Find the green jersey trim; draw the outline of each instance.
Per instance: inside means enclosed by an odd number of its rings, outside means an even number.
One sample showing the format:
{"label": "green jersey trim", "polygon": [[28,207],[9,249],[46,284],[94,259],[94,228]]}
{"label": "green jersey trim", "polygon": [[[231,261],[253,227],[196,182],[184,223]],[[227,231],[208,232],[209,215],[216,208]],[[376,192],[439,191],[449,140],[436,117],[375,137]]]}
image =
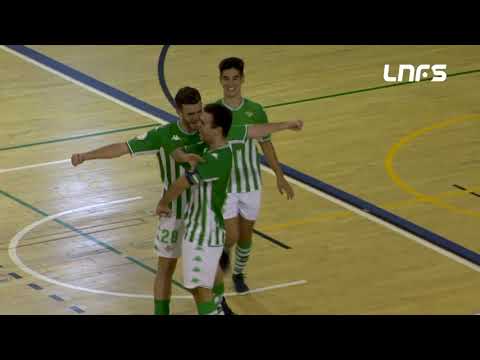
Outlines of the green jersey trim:
{"label": "green jersey trim", "polygon": [[233,111],[237,111],[241,109],[244,105],[245,103],[245,99],[246,98],[242,97],[242,101],[240,105],[237,107],[236,108],[232,107],[225,103],[224,99],[223,98],[221,99],[222,105],[229,109],[229,110]]}

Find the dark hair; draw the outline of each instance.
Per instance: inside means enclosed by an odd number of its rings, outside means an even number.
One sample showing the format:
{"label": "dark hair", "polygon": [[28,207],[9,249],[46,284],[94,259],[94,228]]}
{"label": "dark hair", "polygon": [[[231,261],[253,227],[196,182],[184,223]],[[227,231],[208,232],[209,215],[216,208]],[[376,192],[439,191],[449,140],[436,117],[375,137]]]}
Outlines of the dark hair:
{"label": "dark hair", "polygon": [[212,127],[221,127],[222,129],[223,137],[227,137],[229,131],[232,123],[232,113],[229,109],[224,106],[220,104],[212,103],[214,104],[209,104],[204,107],[204,111],[212,115],[213,117]]}
{"label": "dark hair", "polygon": [[183,105],[191,105],[196,104],[201,101],[201,96],[198,90],[194,88],[190,87],[187,86],[180,89],[177,93],[175,97],[175,103],[177,108],[181,110]]}
{"label": "dark hair", "polygon": [[220,75],[225,70],[233,68],[239,71],[241,76],[245,75],[244,74],[244,62],[242,59],[235,57],[224,58],[220,63],[219,66]]}

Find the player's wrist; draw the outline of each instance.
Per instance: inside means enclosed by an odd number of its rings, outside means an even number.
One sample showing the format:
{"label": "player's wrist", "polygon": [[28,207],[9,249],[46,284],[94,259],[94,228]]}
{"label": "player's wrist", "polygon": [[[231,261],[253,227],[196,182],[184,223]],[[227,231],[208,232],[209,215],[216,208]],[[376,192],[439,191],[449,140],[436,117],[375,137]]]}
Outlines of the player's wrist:
{"label": "player's wrist", "polygon": [[168,203],[166,202],[164,198],[163,198],[159,201],[158,206],[159,207],[164,208],[168,207]]}
{"label": "player's wrist", "polygon": [[297,129],[298,125],[298,121],[294,120],[290,121],[288,121],[289,129],[293,130]]}
{"label": "player's wrist", "polygon": [[276,174],[277,181],[280,181],[285,180],[283,170],[282,172],[281,168],[279,168],[274,170],[275,176]]}

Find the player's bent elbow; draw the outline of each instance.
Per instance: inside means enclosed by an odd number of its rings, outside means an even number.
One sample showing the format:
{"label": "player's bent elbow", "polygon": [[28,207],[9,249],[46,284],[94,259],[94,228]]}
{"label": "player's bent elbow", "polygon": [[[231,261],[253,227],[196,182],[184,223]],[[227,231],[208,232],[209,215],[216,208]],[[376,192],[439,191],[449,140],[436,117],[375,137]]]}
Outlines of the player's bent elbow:
{"label": "player's bent elbow", "polygon": [[117,154],[118,157],[121,156],[128,154],[132,154],[131,153],[130,149],[127,143],[120,143],[118,147],[118,151]]}

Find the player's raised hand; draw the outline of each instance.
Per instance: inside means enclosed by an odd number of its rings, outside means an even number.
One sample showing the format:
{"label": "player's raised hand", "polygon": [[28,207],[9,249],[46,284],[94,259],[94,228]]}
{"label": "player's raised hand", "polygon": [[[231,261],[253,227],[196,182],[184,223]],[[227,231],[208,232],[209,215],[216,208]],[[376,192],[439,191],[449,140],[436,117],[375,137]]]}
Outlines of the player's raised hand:
{"label": "player's raised hand", "polygon": [[278,178],[277,176],[277,186],[278,190],[282,195],[285,194],[288,200],[293,199],[294,197],[294,192],[291,186],[288,182],[283,176],[279,176]]}
{"label": "player's raised hand", "polygon": [[71,156],[71,161],[72,165],[76,167],[85,161],[85,157],[83,153],[76,153]]}
{"label": "player's raised hand", "polygon": [[288,127],[289,129],[294,131],[298,131],[302,130],[303,126],[303,121],[301,120],[295,120],[291,121],[288,121]]}

